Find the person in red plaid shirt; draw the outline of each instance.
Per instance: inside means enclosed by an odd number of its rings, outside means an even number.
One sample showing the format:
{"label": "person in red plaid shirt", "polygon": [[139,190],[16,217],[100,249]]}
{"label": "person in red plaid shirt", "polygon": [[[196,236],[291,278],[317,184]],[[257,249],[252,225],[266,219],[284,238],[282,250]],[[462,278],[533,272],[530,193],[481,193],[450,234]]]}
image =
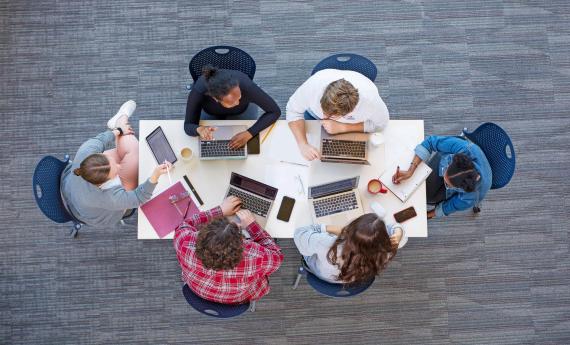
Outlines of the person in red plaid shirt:
{"label": "person in red plaid shirt", "polygon": [[[194,293],[207,300],[227,304],[238,304],[258,300],[267,294],[270,290],[268,276],[277,270],[283,260],[283,254],[272,238],[256,221],[252,213],[247,210],[240,210],[241,202],[237,197],[230,196],[219,206],[188,218],[179,225],[175,231],[174,244],[177,253],[177,257],[182,269],[182,280],[191,288]],[[239,224],[228,221],[226,217],[236,214],[240,220]],[[243,237],[240,228],[245,230],[250,234],[251,240]]]}

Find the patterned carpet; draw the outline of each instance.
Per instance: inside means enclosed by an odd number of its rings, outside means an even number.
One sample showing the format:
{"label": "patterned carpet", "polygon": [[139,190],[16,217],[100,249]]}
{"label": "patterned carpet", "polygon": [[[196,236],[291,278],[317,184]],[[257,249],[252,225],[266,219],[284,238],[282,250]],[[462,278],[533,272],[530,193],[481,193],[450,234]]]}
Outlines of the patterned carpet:
{"label": "patterned carpet", "polygon": [[[570,3],[566,0],[538,1],[447,0],[365,1],[176,1],[164,2],[134,1],[0,0],[0,173],[4,180],[0,190],[0,344],[515,344],[570,344],[569,188],[567,181],[570,168]],[[333,53],[347,51],[366,55],[378,65],[379,73],[376,83],[394,119],[425,119],[427,134],[457,134],[464,127],[474,128],[483,121],[497,122],[511,134],[517,154],[517,172],[508,187],[490,192],[478,217],[468,213],[429,222],[429,238],[412,240],[368,291],[352,299],[334,300],[320,296],[304,282],[297,291],[290,290],[299,260],[292,240],[280,240],[286,256],[283,267],[271,278],[272,292],[258,304],[258,311],[225,322],[208,318],[192,310],[183,299],[178,265],[170,241],[136,241],[136,223],[105,230],[85,229],[75,241],[67,236],[68,227],[51,223],[38,211],[31,193],[31,177],[35,164],[44,154],[73,154],[82,141],[103,130],[107,120],[126,99],[137,100],[137,119],[182,119],[190,77],[186,66],[194,52],[214,44],[235,45],[251,53],[258,65],[255,80],[284,107],[288,98],[319,60]]]}

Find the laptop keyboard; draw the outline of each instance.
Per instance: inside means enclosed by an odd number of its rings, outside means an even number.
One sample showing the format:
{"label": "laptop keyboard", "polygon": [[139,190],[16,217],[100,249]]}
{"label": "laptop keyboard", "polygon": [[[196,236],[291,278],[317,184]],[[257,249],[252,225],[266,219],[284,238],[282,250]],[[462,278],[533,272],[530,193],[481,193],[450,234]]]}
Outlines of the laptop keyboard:
{"label": "laptop keyboard", "polygon": [[202,141],[201,146],[201,157],[208,157],[206,158],[215,157],[245,157],[245,147],[235,150],[229,149],[228,145],[231,140],[212,140],[210,141]]}
{"label": "laptop keyboard", "polygon": [[250,211],[253,213],[263,217],[267,217],[271,204],[272,203],[268,201],[256,196],[231,187],[230,187],[228,192],[228,196],[236,196],[243,202],[241,207]]}
{"label": "laptop keyboard", "polygon": [[324,198],[313,201],[316,217],[318,218],[329,215],[351,210],[358,208],[358,203],[356,198],[356,194],[354,192],[350,193],[345,193]]}
{"label": "laptop keyboard", "polygon": [[331,139],[323,139],[322,144],[322,156],[342,156],[360,158],[365,158],[366,154],[366,148],[367,142],[363,141],[354,141]]}

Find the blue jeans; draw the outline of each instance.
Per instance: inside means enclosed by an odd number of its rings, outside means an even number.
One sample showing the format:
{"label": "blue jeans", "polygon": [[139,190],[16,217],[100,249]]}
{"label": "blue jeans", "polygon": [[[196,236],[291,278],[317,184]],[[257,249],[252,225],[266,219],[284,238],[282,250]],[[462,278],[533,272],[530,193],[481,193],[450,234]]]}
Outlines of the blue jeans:
{"label": "blue jeans", "polygon": [[247,108],[245,112],[237,115],[221,115],[223,116],[209,114],[202,110],[200,119],[203,120],[257,120],[258,116],[258,108],[256,104],[250,103]]}
{"label": "blue jeans", "polygon": [[312,115],[312,114],[307,111],[305,111],[304,114],[304,120],[320,120]]}

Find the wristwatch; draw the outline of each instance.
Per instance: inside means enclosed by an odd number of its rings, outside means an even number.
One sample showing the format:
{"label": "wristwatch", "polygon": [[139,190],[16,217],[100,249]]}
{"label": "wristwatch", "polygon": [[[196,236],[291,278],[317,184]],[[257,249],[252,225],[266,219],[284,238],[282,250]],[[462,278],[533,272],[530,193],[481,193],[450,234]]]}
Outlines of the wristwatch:
{"label": "wristwatch", "polygon": [[114,127],[114,130],[118,130],[119,132],[119,136],[121,136],[125,133],[123,131],[120,127],[116,127],[115,129]]}

